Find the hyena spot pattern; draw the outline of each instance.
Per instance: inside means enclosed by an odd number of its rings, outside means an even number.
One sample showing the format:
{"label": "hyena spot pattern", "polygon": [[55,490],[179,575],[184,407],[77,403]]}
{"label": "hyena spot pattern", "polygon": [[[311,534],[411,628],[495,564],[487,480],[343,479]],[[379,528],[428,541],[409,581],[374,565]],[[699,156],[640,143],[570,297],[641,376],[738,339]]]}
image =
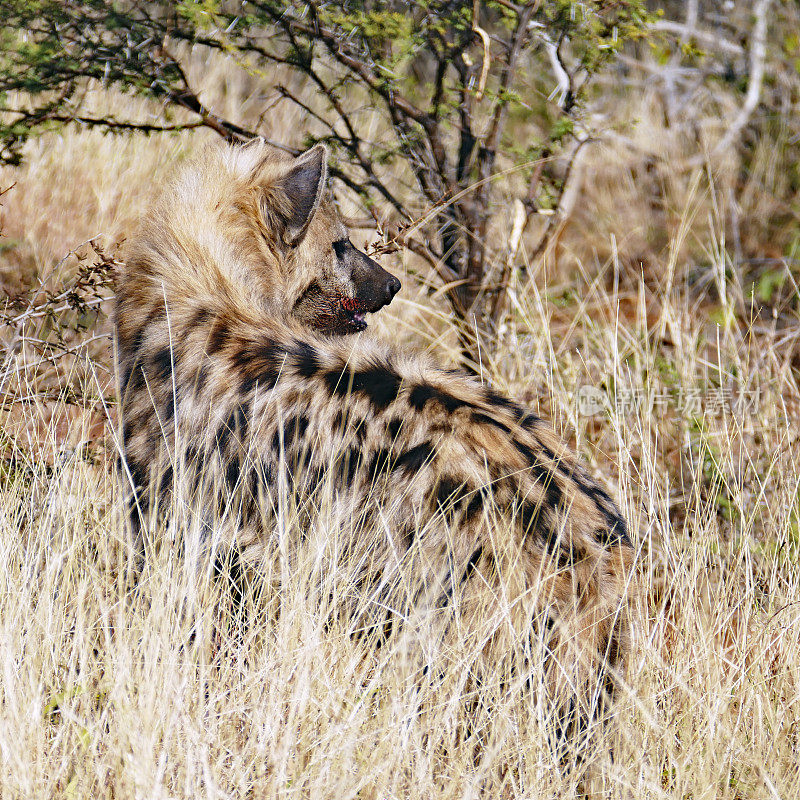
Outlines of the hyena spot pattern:
{"label": "hyena spot pattern", "polygon": [[[355,369],[339,363],[332,367],[311,343],[295,340],[281,342],[270,339],[254,342],[237,341],[224,321],[206,311],[196,311],[183,333],[187,338],[204,325],[208,325],[207,354],[219,355],[224,349],[238,385],[238,400],[214,434],[215,449],[223,464],[225,482],[231,491],[239,485],[243,468],[241,455],[229,447],[232,436],[239,442],[246,442],[252,405],[256,395],[273,390],[281,378],[309,381],[346,405],[333,416],[332,435],[348,430],[354,444],[343,447],[331,471],[334,481],[349,489],[362,476],[371,486],[388,474],[401,472],[411,478],[436,458],[436,444],[428,439],[400,449],[398,439],[404,427],[403,416],[432,409],[445,413],[439,428],[446,429],[455,412],[463,412],[470,425],[494,428],[508,437],[543,493],[536,502],[520,501],[512,477],[494,474],[491,488],[495,501],[504,499],[526,534],[536,533],[550,553],[554,551],[557,539],[555,512],[565,503],[560,481],[570,482],[591,500],[606,524],[593,530],[594,539],[603,549],[630,543],[624,522],[608,494],[579,468],[566,462],[534,437],[542,421],[495,391],[482,389],[476,398],[459,397],[427,382],[405,382],[391,363],[374,363]],[[178,384],[183,382],[181,344],[157,349],[149,359],[139,352],[146,339],[146,326],[136,333],[131,343],[132,366],[123,373],[123,392],[135,391],[146,385],[167,385],[166,400],[158,415],[162,422],[171,420],[177,403],[170,390],[175,370]],[[296,409],[275,425],[270,440],[275,459],[291,465],[294,473],[313,462],[313,442],[306,439],[311,421],[306,414]],[[439,477],[435,504],[452,520],[458,512],[468,522],[481,512],[488,497],[488,489],[446,476]],[[367,400],[374,419],[384,415],[385,445],[370,449],[364,448],[369,419],[356,420],[346,407],[355,397]],[[196,395],[202,395],[208,381],[208,366],[202,363],[188,381]],[[250,484],[274,480],[275,470],[250,467]],[[570,542],[558,563],[573,564],[580,549]],[[160,478],[159,493],[169,488],[171,471]],[[515,429],[529,432],[534,438],[534,444],[515,435]],[[310,465],[318,478],[324,465]],[[154,312],[148,316],[148,325],[161,318]],[[261,495],[251,487],[250,496],[254,502]]]}

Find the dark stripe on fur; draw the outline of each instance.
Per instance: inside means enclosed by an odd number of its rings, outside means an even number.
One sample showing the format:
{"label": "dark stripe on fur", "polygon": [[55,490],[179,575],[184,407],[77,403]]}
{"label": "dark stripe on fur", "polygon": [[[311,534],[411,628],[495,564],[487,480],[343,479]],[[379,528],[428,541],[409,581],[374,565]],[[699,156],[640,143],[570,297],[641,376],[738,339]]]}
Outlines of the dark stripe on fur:
{"label": "dark stripe on fur", "polygon": [[432,444],[426,441],[409,449],[398,456],[393,467],[395,469],[402,469],[408,473],[412,473],[416,472],[429,462],[433,456],[434,452],[434,448]]}
{"label": "dark stripe on fur", "polygon": [[552,552],[555,542],[555,536],[550,523],[548,511],[541,502],[537,503],[526,502],[521,505],[519,512],[519,517],[524,532],[528,535],[536,533],[548,550]]}
{"label": "dark stripe on fur", "polygon": [[193,331],[196,327],[204,325],[210,320],[212,313],[209,309],[203,308],[198,308],[193,313],[186,326],[188,332]]}
{"label": "dark stripe on fur", "polygon": [[238,404],[234,410],[235,428],[240,441],[246,441],[248,431],[249,419],[249,409],[246,409],[243,404]]}
{"label": "dark stripe on fur", "polygon": [[360,453],[357,448],[351,447],[338,455],[336,462],[334,475],[340,485],[350,487],[353,483],[359,467],[360,461]]}
{"label": "dark stripe on fur", "polygon": [[438,402],[450,413],[461,407],[469,407],[473,405],[467,401],[459,399],[440,390],[428,384],[418,384],[412,388],[409,394],[409,403],[416,411],[421,411],[428,402],[433,401]]}
{"label": "dark stripe on fur", "polygon": [[157,379],[164,381],[168,379],[172,372],[172,360],[173,356],[170,348],[166,347],[159,350],[155,353],[152,359],[154,370],[154,374]]}
{"label": "dark stripe on fur", "polygon": [[158,484],[158,491],[159,497],[164,497],[172,487],[172,476],[173,478],[172,464],[168,464],[166,469],[164,471]]}
{"label": "dark stripe on fur", "polygon": [[387,432],[391,440],[394,441],[396,440],[399,434],[401,428],[403,424],[403,420],[400,418],[394,418],[387,423]]}
{"label": "dark stripe on fur", "polygon": [[484,490],[482,489],[477,491],[474,491],[465,510],[465,520],[470,521],[475,516],[482,511],[486,499]]}
{"label": "dark stripe on fur", "polygon": [[[249,490],[253,500],[257,502],[261,500],[261,495],[267,497],[274,480],[272,465],[262,459],[253,466],[249,471],[248,477],[249,483]],[[254,513],[260,513],[257,506]]]}
{"label": "dark stripe on fur", "polygon": [[374,455],[368,468],[368,473],[371,480],[375,481],[379,476],[388,472],[392,462],[392,451],[385,448],[380,448]]}
{"label": "dark stripe on fur", "polygon": [[518,451],[527,461],[531,472],[541,484],[547,496],[546,504],[556,509],[562,501],[562,491],[556,480],[554,473],[547,469],[547,467],[538,462],[538,459],[532,448],[516,439],[513,440],[514,445]]}
{"label": "dark stripe on fur", "polygon": [[213,355],[224,347],[230,338],[230,334],[228,320],[223,316],[218,316],[213,323],[208,340],[208,352]]}
{"label": "dark stripe on fur", "polygon": [[197,370],[194,383],[194,389],[195,395],[201,394],[205,388],[208,378],[208,368],[207,364],[201,364]]}
{"label": "dark stripe on fur", "polygon": [[556,458],[555,454],[543,444],[538,443],[546,457],[554,461],[556,470],[569,479],[577,484],[580,490],[593,501],[597,509],[605,519],[608,529],[595,531],[595,538],[601,546],[608,547],[622,544],[631,545],[626,523],[619,512],[614,502],[605,490],[598,485],[577,465],[567,465],[561,460]]}
{"label": "dark stripe on fur", "polygon": [[295,367],[300,375],[305,378],[311,378],[319,371],[320,365],[318,355],[314,348],[307,343],[299,341],[294,341],[291,352]]}
{"label": "dark stripe on fur", "polygon": [[519,422],[526,416],[526,412],[515,402],[497,392],[490,389],[486,391],[486,401],[495,406],[503,408],[509,411],[513,414],[516,421]]}
{"label": "dark stripe on fur", "polygon": [[472,417],[472,421],[477,424],[483,424],[495,427],[508,434],[512,433],[510,427],[501,421],[481,412],[473,412]]}
{"label": "dark stripe on fur", "polygon": [[541,421],[540,417],[532,413],[524,413],[522,417],[519,420],[519,424],[523,427],[529,430],[533,430]]}
{"label": "dark stripe on fur", "polygon": [[271,339],[253,344],[242,343],[233,358],[234,365],[242,371],[243,377],[240,386],[242,393],[249,394],[256,386],[265,391],[274,388],[284,367],[284,363],[286,356],[286,348]]}
{"label": "dark stripe on fur", "polygon": [[233,491],[237,485],[239,481],[241,469],[241,464],[238,456],[234,456],[228,463],[225,470],[225,477],[226,483],[230,491]]}
{"label": "dark stripe on fur", "polygon": [[325,373],[324,378],[328,388],[332,394],[341,397],[345,397],[351,394],[359,394],[367,397],[377,411],[383,411],[396,399],[400,389],[401,382],[400,377],[390,366],[377,365],[358,371],[346,371],[330,370]]}
{"label": "dark stripe on fur", "polygon": [[232,412],[217,430],[215,437],[216,447],[222,455],[226,452],[227,446],[235,425],[235,420]]}
{"label": "dark stripe on fur", "polygon": [[272,445],[276,451],[280,451],[281,445],[281,433],[283,441],[283,447],[286,452],[303,438],[309,425],[309,420],[307,416],[303,414],[288,417],[284,423],[283,428],[278,428],[273,436]]}
{"label": "dark stripe on fur", "polygon": [[137,330],[128,346],[124,348],[134,357],[138,356],[140,350],[145,340],[146,326],[144,326]]}

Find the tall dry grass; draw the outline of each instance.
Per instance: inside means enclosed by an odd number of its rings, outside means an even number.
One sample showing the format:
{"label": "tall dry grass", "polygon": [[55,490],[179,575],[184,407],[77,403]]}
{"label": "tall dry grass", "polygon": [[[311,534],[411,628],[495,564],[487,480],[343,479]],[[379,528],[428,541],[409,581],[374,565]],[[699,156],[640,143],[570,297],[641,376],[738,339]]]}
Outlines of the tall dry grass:
{"label": "tall dry grass", "polygon": [[[561,770],[544,735],[547,712],[531,695],[510,691],[468,712],[462,696],[469,655],[427,640],[425,655],[437,668],[420,677],[393,647],[378,649],[325,623],[326,607],[313,592],[337,529],[322,520],[306,548],[245,594],[244,612],[233,614],[229,585],[215,578],[209,560],[185,558],[169,542],[151,557],[139,582],[132,584],[113,463],[116,452],[110,344],[101,338],[65,357],[41,348],[46,321],[5,327],[0,498],[0,795],[4,798],[351,797],[360,798],[575,797],[575,774]],[[657,209],[636,153],[605,141],[590,153],[573,220],[543,259],[514,275],[510,320],[482,352],[483,376],[547,415],[616,490],[634,532],[642,591],[634,600],[635,650],[610,726],[598,732],[590,789],[598,796],[617,798],[792,798],[800,796],[800,398],[796,368],[800,327],[792,303],[761,310],[729,259],[727,173],[660,171]],[[42,279],[51,290],[69,279],[88,246],[53,272],[61,256],[98,233],[111,245],[126,234],[171,162],[204,145],[207,135],[124,140],[73,130],[31,144],[25,167],[0,174],[0,188],[17,181],[3,200],[2,273],[9,296]],[[402,295],[375,321],[375,331],[449,357],[453,343],[441,304],[406,279]],[[256,82],[236,79],[229,64],[204,73],[206,90],[246,115],[258,113]],[[633,137],[652,150],[677,146],[643,102]],[[102,319],[67,345],[108,334]],[[768,193],[752,188],[752,210],[768,207]],[[275,113],[269,123],[297,129],[299,119]],[[280,534],[292,541],[298,521],[287,514]],[[100,96],[95,102],[130,103],[130,99]],[[141,115],[159,113],[142,103]]]}

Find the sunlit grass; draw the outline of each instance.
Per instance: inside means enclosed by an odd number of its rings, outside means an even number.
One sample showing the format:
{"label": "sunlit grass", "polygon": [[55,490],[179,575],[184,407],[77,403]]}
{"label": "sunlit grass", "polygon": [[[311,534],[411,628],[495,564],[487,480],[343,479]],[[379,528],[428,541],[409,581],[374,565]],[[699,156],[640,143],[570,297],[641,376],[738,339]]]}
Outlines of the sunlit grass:
{"label": "sunlit grass", "polygon": [[[282,519],[274,557],[247,589],[239,612],[207,553],[184,555],[163,529],[138,581],[133,581],[122,497],[113,468],[116,453],[111,350],[95,339],[86,357],[42,361],[29,337],[42,331],[4,331],[2,458],[0,468],[0,793],[4,797],[193,798],[198,797],[527,798],[576,796],[575,775],[559,766],[545,733],[549,715],[539,696],[501,689],[484,675],[485,696],[468,702],[474,642],[424,639],[421,650],[432,669],[423,672],[400,644],[379,648],[334,613],[347,603],[351,578],[335,557],[341,521],[324,509],[311,536],[289,508]],[[545,259],[520,269],[513,277],[508,318],[498,336],[481,339],[481,376],[548,417],[619,499],[633,530],[640,590],[632,599],[636,643],[613,719],[583,759],[594,764],[589,788],[600,798],[791,798],[800,796],[800,398],[793,358],[800,334],[795,311],[761,314],[727,258],[722,204],[707,175],[671,176],[675,211],[663,228],[664,249],[643,251],[643,228],[652,223],[644,200],[627,211],[602,198],[616,169],[627,175],[623,152],[596,156],[597,179],[585,187],[597,215],[589,227],[582,212]],[[27,286],[74,247],[99,232],[111,240],[122,238],[173,160],[203,144],[205,137],[122,140],[71,131],[35,143],[21,172],[4,171],[1,185],[19,182],[4,199],[5,274]],[[456,345],[443,304],[406,275],[403,294],[375,320],[374,333],[452,360]],[[58,388],[72,385],[78,406],[56,400]],[[290,557],[281,543],[303,541]],[[109,330],[102,319],[89,335]],[[296,127],[296,117],[275,122]]]}

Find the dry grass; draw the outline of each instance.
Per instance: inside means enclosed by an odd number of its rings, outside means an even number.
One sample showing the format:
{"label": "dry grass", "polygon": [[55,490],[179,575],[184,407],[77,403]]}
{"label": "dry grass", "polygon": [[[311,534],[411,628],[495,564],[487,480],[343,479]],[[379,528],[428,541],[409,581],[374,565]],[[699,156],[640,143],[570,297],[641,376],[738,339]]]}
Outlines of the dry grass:
{"label": "dry grass", "polygon": [[[426,657],[442,671],[420,679],[393,649],[379,650],[324,624],[325,610],[312,590],[335,539],[314,538],[270,577],[271,592],[248,594],[244,615],[232,617],[227,586],[212,577],[208,562],[183,559],[169,546],[155,555],[135,589],[128,578],[119,495],[113,476],[114,436],[105,399],[113,397],[109,348],[96,339],[91,356],[42,363],[29,326],[10,345],[0,371],[4,398],[0,495],[0,795],[4,798],[351,797],[365,798],[572,797],[575,781],[558,767],[542,733],[547,711],[518,692],[508,692],[467,719],[461,696],[469,656],[426,642]],[[555,250],[516,279],[512,320],[483,356],[484,376],[553,418],[595,469],[614,483],[635,533],[643,591],[635,601],[636,649],[614,724],[600,735],[592,787],[597,796],[617,798],[791,798],[800,796],[800,405],[796,304],[757,314],[726,252],[724,176],[660,174],[665,199],[657,213],[636,190],[643,180],[635,156],[605,144],[590,157],[584,196],[593,212],[578,210]],[[122,139],[69,131],[34,143],[25,168],[0,175],[0,187],[18,182],[3,199],[3,275],[10,294],[45,276],[64,253],[99,232],[111,243],[125,234],[170,162],[201,145],[205,136]],[[447,321],[409,280],[375,328],[448,355]],[[41,391],[70,384],[78,390],[79,406],[54,401]],[[247,103],[249,94],[223,71],[229,102]],[[650,146],[677,147],[650,129],[641,134]],[[598,414],[588,412],[585,385],[597,388]],[[752,211],[765,208],[764,194],[752,189]],[[281,531],[290,540],[295,523],[289,514]],[[207,87],[219,86],[220,74],[207,74]],[[297,127],[296,117],[272,121]]]}

